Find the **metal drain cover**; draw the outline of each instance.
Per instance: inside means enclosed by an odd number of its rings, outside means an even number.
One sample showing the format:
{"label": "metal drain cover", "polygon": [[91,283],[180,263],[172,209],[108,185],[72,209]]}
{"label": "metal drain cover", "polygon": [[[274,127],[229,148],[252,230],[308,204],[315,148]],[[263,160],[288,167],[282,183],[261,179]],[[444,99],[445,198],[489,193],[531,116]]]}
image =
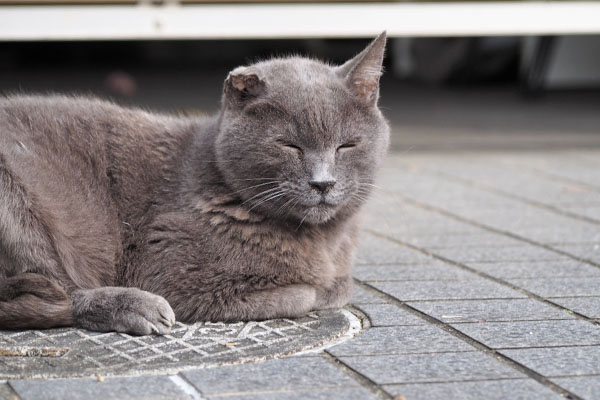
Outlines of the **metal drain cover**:
{"label": "metal drain cover", "polygon": [[70,328],[43,330],[11,331],[0,331],[0,379],[14,378],[59,377],[156,373],[161,372],[173,372],[187,368],[195,368],[254,361],[295,353],[326,345],[347,334],[359,319],[346,310],[330,310],[311,313],[305,317],[293,320],[284,319],[239,323],[199,323],[191,325],[177,323],[168,336],[134,336],[118,333],[99,333]]}

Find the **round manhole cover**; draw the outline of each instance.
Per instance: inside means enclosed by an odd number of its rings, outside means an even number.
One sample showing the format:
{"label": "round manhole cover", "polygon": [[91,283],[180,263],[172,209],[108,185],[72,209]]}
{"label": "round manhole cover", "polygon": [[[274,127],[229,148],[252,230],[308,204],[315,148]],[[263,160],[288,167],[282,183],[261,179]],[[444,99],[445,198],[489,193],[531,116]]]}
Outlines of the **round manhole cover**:
{"label": "round manhole cover", "polygon": [[200,323],[189,325],[177,323],[168,336],[134,336],[118,333],[99,333],[70,328],[60,329],[17,331],[0,331],[0,379],[15,378],[58,377],[155,373],[162,372],[173,372],[187,368],[207,367],[260,360],[314,349],[353,335],[360,327],[360,319],[345,310],[331,310],[312,313],[300,319],[284,319],[239,323]]}

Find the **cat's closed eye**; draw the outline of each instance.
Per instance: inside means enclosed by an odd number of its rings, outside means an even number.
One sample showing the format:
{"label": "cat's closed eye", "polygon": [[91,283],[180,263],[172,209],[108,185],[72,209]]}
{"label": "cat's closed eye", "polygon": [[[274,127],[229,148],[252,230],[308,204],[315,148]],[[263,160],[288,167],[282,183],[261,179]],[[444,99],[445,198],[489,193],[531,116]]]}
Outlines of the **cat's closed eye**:
{"label": "cat's closed eye", "polygon": [[303,154],[303,149],[298,146],[291,143],[281,142],[280,141],[281,146],[289,150],[290,150],[294,151],[300,155]]}
{"label": "cat's closed eye", "polygon": [[354,142],[347,142],[338,147],[337,150],[339,152],[351,149],[356,147],[358,145]]}

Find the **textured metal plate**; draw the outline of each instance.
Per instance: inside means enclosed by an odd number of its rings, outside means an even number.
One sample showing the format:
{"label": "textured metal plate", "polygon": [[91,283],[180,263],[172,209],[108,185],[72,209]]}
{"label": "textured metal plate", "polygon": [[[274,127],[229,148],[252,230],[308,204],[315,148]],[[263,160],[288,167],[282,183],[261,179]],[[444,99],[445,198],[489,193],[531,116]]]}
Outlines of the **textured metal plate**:
{"label": "textured metal plate", "polygon": [[350,325],[346,310],[316,312],[299,319],[284,319],[239,323],[199,323],[191,325],[177,323],[168,336],[135,336],[119,333],[98,333],[73,328],[19,331],[0,331],[0,379],[31,377],[61,377],[99,375],[137,374],[176,371],[188,368],[206,367],[266,359],[322,346],[339,338],[348,332]]}

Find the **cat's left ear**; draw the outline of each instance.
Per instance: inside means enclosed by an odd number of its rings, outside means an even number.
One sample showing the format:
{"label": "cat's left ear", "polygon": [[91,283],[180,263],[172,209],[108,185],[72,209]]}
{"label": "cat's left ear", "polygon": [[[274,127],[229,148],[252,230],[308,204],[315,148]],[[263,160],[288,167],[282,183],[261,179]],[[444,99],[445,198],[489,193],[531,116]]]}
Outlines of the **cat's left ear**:
{"label": "cat's left ear", "polygon": [[375,39],[359,54],[336,69],[336,73],[345,80],[348,86],[360,100],[366,104],[371,106],[376,104],[379,96],[379,79],[382,74],[382,66],[386,42],[386,32],[384,31]]}
{"label": "cat's left ear", "polygon": [[258,75],[249,68],[245,67],[239,67],[230,72],[225,82],[224,91],[227,98],[236,104],[241,105],[249,100],[257,97],[264,92],[266,86],[264,80],[260,79]]}

